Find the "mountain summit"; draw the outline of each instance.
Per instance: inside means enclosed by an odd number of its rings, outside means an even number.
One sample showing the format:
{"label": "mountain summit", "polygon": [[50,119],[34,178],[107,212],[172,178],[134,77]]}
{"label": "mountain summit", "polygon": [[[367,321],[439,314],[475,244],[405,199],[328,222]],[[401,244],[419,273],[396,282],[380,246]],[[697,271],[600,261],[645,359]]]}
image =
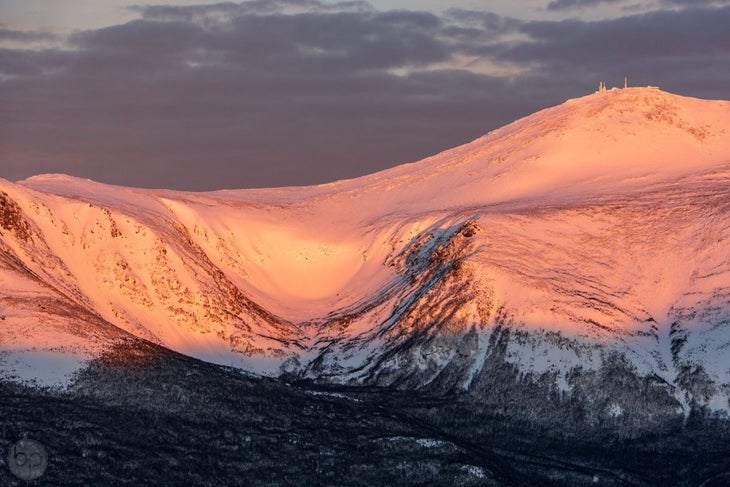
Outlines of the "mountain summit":
{"label": "mountain summit", "polygon": [[648,87],[603,91],[535,113],[469,143],[417,162],[360,178],[310,187],[192,193],[117,187],[60,175],[41,175],[16,183],[0,180],[0,371],[7,377],[50,385],[72,381],[75,372],[119,343],[136,337],[200,359],[260,374],[341,384],[374,385],[472,395],[502,407],[495,387],[516,394],[557,394],[583,405],[590,417],[642,428],[704,408],[717,412],[730,409],[730,103],[681,97]]}

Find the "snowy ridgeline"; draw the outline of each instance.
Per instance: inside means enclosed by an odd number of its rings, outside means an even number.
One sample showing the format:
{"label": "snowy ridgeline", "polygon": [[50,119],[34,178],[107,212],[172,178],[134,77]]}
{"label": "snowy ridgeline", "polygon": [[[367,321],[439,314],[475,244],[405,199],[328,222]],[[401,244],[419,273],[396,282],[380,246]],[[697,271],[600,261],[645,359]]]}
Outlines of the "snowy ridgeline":
{"label": "snowy ridgeline", "polygon": [[[653,89],[631,88],[576,99],[519,120],[470,143],[423,160],[361,178],[313,187],[190,193],[123,188],[57,175],[40,176],[16,183],[0,181],[0,374],[45,385],[67,382],[85,362],[130,337],[139,337],[204,360],[267,375],[285,375],[338,383],[388,384],[404,388],[474,391],[488,383],[490,373],[513,366],[521,380],[550,383],[547,390],[570,395],[610,365],[664,385],[685,413],[695,405],[727,410],[730,387],[730,171],[730,103],[683,98]],[[623,416],[627,405],[606,400],[602,406],[611,417]]]}

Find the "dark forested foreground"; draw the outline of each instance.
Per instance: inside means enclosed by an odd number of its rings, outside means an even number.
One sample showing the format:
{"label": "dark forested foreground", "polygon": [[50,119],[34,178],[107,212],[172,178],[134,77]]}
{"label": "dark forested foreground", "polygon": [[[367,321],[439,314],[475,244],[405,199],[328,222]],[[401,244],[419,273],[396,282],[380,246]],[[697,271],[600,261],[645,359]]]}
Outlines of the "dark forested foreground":
{"label": "dark forested foreground", "polygon": [[[370,388],[341,387],[327,388],[246,377],[239,372],[214,366],[141,342],[110,353],[81,374],[72,392],[60,393],[0,383],[0,442],[1,454],[0,485],[363,485],[728,485],[730,481],[730,435],[727,422],[696,411],[685,421],[668,422],[659,430],[632,437],[610,424],[590,424],[582,405],[523,393],[513,415],[507,402],[500,408],[466,394],[430,394]],[[10,445],[26,436],[45,444],[50,464],[41,479],[27,483],[12,476],[6,464]],[[523,413],[527,410],[544,411],[552,399],[565,414],[540,419]]]}

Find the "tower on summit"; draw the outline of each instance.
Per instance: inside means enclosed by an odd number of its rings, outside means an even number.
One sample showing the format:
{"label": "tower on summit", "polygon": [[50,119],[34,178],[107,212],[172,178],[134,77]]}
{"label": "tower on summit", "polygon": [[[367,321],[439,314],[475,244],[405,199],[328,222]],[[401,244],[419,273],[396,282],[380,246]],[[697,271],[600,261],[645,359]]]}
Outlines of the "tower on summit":
{"label": "tower on summit", "polygon": [[[598,93],[603,92],[608,90],[605,82],[600,80],[598,90],[595,92]],[[628,82],[628,78],[626,75],[624,78],[624,83],[623,88],[625,89],[629,87]],[[618,87],[615,87],[611,89],[614,90],[618,89]]]}

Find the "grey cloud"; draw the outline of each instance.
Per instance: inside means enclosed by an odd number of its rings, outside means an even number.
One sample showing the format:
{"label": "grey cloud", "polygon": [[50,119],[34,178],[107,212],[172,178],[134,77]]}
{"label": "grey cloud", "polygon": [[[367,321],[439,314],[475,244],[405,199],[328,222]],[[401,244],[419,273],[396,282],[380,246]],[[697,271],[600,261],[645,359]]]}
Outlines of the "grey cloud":
{"label": "grey cloud", "polygon": [[[457,73],[436,77],[395,76],[387,70],[446,60],[451,54],[447,43],[439,39],[444,22],[430,13],[355,11],[343,8],[303,13],[240,14],[240,5],[217,5],[209,8],[197,7],[193,15],[172,15],[178,7],[121,25],[73,34],[69,40],[76,51],[0,51],[11,63],[8,69],[20,78],[4,81],[3,88],[12,94],[0,139],[0,161],[24,160],[24,169],[13,163],[14,172],[3,176],[15,178],[41,171],[71,171],[87,177],[133,185],[172,186],[195,189],[309,183],[357,175],[423,156],[452,144],[439,137],[420,140],[426,113],[430,118],[462,108],[459,122],[437,132],[454,136],[453,143],[463,142],[469,121],[480,114],[472,107],[453,103],[454,94],[438,85],[465,75]],[[239,12],[219,19],[207,14],[227,9]],[[30,68],[51,65],[64,67],[48,73]]]}
{"label": "grey cloud", "polygon": [[339,2],[333,4],[321,2],[316,0],[251,0],[239,3],[225,2],[216,4],[194,5],[181,6],[177,5],[155,5],[133,6],[128,8],[140,14],[143,18],[153,20],[169,20],[192,21],[204,23],[209,19],[214,22],[219,21],[223,18],[247,15],[268,15],[282,13],[303,12],[316,13],[339,12],[370,12],[374,11],[371,5],[367,2],[359,0]]}
{"label": "grey cloud", "polygon": [[595,7],[602,4],[611,4],[620,2],[624,0],[553,0],[547,6],[547,10],[560,10],[580,8],[591,7]]}
{"label": "grey cloud", "polygon": [[58,36],[50,32],[28,31],[22,31],[3,28],[0,28],[0,41],[15,41],[24,42],[45,41],[58,39]]}
{"label": "grey cloud", "polygon": [[450,9],[446,11],[446,18],[454,21],[454,24],[448,25],[444,30],[444,34],[451,38],[481,46],[484,44],[489,44],[501,36],[517,31],[522,22],[513,18],[501,16],[491,12],[484,12],[461,9]]}
{"label": "grey cloud", "polygon": [[236,24],[237,32],[252,43],[262,38],[275,36],[276,41],[288,49],[287,64],[300,69],[317,68],[357,70],[419,65],[446,60],[449,56],[448,49],[435,37],[440,21],[430,14],[384,14],[364,15],[348,13],[337,13],[328,15],[305,14],[296,16],[273,16],[262,18],[242,17]]}
{"label": "grey cloud", "polygon": [[694,8],[700,7],[717,6],[721,6],[730,4],[730,0],[661,0],[662,4],[670,6],[682,6]]}
{"label": "grey cloud", "polygon": [[[50,72],[56,73],[66,68],[73,57],[66,52],[57,50],[49,49],[39,51],[35,50],[0,48],[0,75],[11,77],[19,77],[24,78],[26,82],[31,82],[32,78],[37,77],[41,77]],[[0,80],[0,88],[3,84]]]}
{"label": "grey cloud", "polygon": [[[628,5],[623,9],[626,11],[645,11],[660,6],[666,6],[675,7],[675,6],[691,8],[721,6],[730,4],[730,0],[659,0],[656,4],[644,2],[635,3]],[[586,8],[592,8],[608,4],[616,4],[625,2],[628,0],[551,0],[547,6],[547,10],[552,11],[574,10]]]}
{"label": "grey cloud", "polygon": [[730,45],[730,8],[720,9],[694,9],[677,12],[669,11],[659,11],[611,20],[591,22],[572,20],[557,22],[530,22],[522,25],[521,31],[529,36],[533,41],[514,45],[506,45],[499,56],[512,61],[527,62],[576,64],[580,63],[609,65],[620,60],[631,60],[637,58],[682,56],[727,53]]}
{"label": "grey cloud", "polygon": [[[279,74],[290,71],[301,72],[328,70],[361,70],[426,64],[447,59],[449,54],[441,42],[434,38],[441,26],[441,20],[432,14],[412,12],[359,13],[338,12],[322,13],[255,15],[240,15],[226,20],[226,25],[209,25],[205,27],[193,22],[149,20],[138,20],[122,25],[76,34],[71,37],[71,42],[92,52],[104,52],[104,56],[116,56],[123,58],[126,52],[141,62],[153,56],[162,67],[167,62],[204,61],[208,64],[215,61],[258,71],[276,69]],[[122,59],[117,59],[125,69],[129,67]]]}
{"label": "grey cloud", "polygon": [[72,44],[82,48],[98,50],[122,50],[131,51],[136,54],[145,55],[151,53],[162,54],[166,52],[180,51],[199,46],[204,34],[203,30],[195,24],[184,22],[161,22],[141,20],[135,20],[122,25],[113,26],[92,31],[84,31],[73,34],[69,40]]}

